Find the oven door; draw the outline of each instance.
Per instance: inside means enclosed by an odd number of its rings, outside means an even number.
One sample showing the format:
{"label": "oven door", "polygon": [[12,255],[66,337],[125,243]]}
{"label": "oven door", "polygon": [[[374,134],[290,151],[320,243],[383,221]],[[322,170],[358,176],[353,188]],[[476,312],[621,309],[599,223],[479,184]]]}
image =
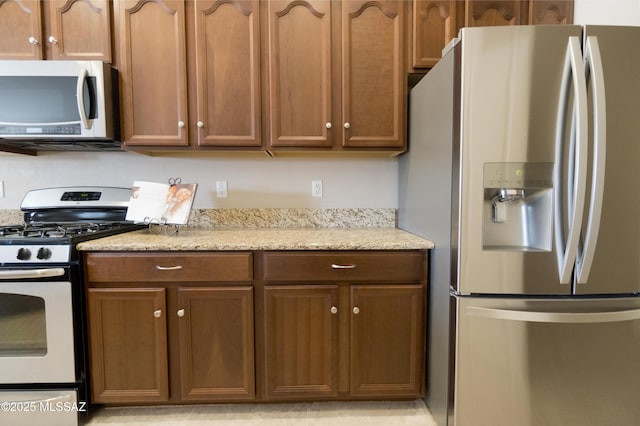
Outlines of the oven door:
{"label": "oven door", "polygon": [[[68,383],[76,381],[75,374],[71,282],[64,281],[66,274],[64,268],[49,268],[46,269],[0,270],[0,384],[57,383]],[[63,281],[57,281],[55,276],[62,277]]]}

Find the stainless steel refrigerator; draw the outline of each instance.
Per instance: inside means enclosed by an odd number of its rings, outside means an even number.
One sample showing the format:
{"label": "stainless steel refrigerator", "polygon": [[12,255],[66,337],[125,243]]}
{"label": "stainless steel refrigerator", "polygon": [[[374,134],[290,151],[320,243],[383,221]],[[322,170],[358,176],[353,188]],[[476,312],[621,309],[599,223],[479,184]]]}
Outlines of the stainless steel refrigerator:
{"label": "stainless steel refrigerator", "polygon": [[640,27],[550,26],[464,28],[437,65],[410,91],[409,150],[399,160],[399,227],[433,240],[428,300],[426,401],[439,425],[505,426],[640,425]]}

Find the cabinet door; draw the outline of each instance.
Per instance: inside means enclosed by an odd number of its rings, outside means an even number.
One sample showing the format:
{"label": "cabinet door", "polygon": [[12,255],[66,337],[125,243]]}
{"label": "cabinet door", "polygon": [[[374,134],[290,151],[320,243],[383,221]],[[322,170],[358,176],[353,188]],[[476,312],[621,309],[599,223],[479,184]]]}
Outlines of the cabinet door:
{"label": "cabinet door", "polygon": [[96,403],[110,403],[168,401],[168,390],[166,302],[164,289],[106,289],[89,288],[88,293],[88,318],[92,399]]}
{"label": "cabinet door", "polygon": [[259,49],[260,45],[258,0],[242,1],[236,0],[225,2],[210,0],[196,1],[195,12],[197,87],[196,95],[198,144],[202,146],[261,146],[261,97]]}
{"label": "cabinet door", "polygon": [[123,141],[126,146],[188,146],[187,129],[187,88],[184,2],[180,0],[155,0],[151,1],[123,0],[116,3],[117,11],[117,28],[120,38],[120,49],[119,54],[121,93],[122,93],[121,112],[123,125]]}
{"label": "cabinet door", "polygon": [[425,0],[417,0],[413,2],[413,47],[412,66],[415,68],[431,68],[438,62],[442,55],[442,50],[447,44],[456,34],[456,21],[455,17],[456,9],[456,0],[435,1]]}
{"label": "cabinet door", "polygon": [[541,0],[529,0],[529,24],[573,24],[573,0],[555,0],[551,1]]}
{"label": "cabinet door", "polygon": [[43,58],[42,41],[40,0],[8,0],[0,2],[0,59],[24,59],[37,60]]}
{"label": "cabinet door", "polygon": [[425,327],[423,289],[420,285],[369,286],[365,285],[352,285],[351,290],[352,317],[351,322],[351,393],[355,396],[419,396],[422,392],[424,376],[424,331]]}
{"label": "cabinet door", "polygon": [[492,0],[488,1],[480,0],[465,0],[465,26],[469,27],[486,26],[518,25],[527,22],[522,16],[526,16],[526,8],[522,7],[522,0]]}
{"label": "cabinet door", "polygon": [[269,286],[264,289],[265,299],[264,337],[265,343],[265,399],[310,398],[332,397],[337,395],[337,383],[338,367],[337,363],[338,321],[337,309],[338,305],[338,287],[334,285],[310,285],[306,286]]}
{"label": "cabinet door", "polygon": [[183,400],[192,400],[209,401],[219,399],[230,400],[253,399],[255,395],[254,363],[253,304],[253,287],[243,286],[237,287],[203,288],[179,288],[178,293],[178,308],[177,315],[179,326],[181,396]]}
{"label": "cabinet door", "polygon": [[342,73],[343,119],[341,124],[344,129],[343,146],[350,148],[403,148],[405,144],[405,111],[407,82],[406,77],[405,56],[406,8],[409,3],[402,1],[387,1],[373,2],[363,1],[342,1]]}
{"label": "cabinet door", "polygon": [[331,136],[334,131],[331,117],[332,107],[331,103],[335,93],[332,78],[331,14],[332,8],[337,7],[337,2],[324,0],[299,2],[301,1],[266,1],[267,17],[266,39],[267,50],[266,67],[268,86],[268,97],[269,135],[270,145],[276,147],[331,147],[333,144]]}
{"label": "cabinet door", "polygon": [[50,21],[51,33],[45,36],[52,49],[50,59],[96,60],[111,62],[110,2],[106,0],[54,0],[46,2],[50,12]]}

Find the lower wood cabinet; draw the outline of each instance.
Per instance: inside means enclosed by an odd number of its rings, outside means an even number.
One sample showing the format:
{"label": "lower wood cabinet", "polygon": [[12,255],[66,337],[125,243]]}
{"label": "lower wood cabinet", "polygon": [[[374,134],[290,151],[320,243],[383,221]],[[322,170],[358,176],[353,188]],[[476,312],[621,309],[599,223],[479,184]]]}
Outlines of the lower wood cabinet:
{"label": "lower wood cabinet", "polygon": [[275,400],[397,398],[420,397],[424,393],[425,304],[426,254],[419,252],[288,252],[266,252],[264,259],[264,316],[263,320],[264,352],[264,399]]}
{"label": "lower wood cabinet", "polygon": [[134,288],[130,289],[112,288],[89,288],[88,293],[88,319],[90,338],[91,370],[91,380],[93,403],[169,401],[166,302],[166,290],[162,288]]}
{"label": "lower wood cabinet", "polygon": [[[228,255],[222,254],[171,256],[159,254],[138,255],[93,253],[87,256],[87,276],[94,280],[88,282],[88,318],[92,399],[96,403],[135,403],[197,401],[201,402],[250,400],[255,398],[253,286],[245,281],[251,274],[251,254]],[[130,268],[137,273],[132,274],[110,273],[109,264],[121,263],[120,271]],[[227,261],[232,269],[217,274],[215,270],[222,260]],[[173,281],[165,281],[164,271],[173,276]],[[238,267],[244,262],[246,267]]]}
{"label": "lower wood cabinet", "polygon": [[338,286],[307,285],[309,286],[269,287],[264,289],[265,311],[264,329],[265,349],[265,397],[278,399],[323,398],[338,396],[338,373]]}
{"label": "lower wood cabinet", "polygon": [[427,263],[426,251],[337,251],[195,252],[185,253],[121,252],[85,253],[92,402],[107,404],[206,402],[228,402],[248,400],[287,401],[341,400],[420,397],[424,395],[425,369],[425,319]]}

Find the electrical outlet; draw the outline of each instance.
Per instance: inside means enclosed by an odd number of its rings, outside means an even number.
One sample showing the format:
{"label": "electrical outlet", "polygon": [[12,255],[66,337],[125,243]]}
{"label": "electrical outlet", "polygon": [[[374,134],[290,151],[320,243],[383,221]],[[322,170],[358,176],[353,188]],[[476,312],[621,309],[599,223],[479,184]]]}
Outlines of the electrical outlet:
{"label": "electrical outlet", "polygon": [[323,184],[322,180],[315,180],[313,181],[312,182],[312,197],[322,197],[323,195]]}
{"label": "electrical outlet", "polygon": [[217,181],[216,183],[216,187],[217,197],[220,198],[227,198],[228,195],[227,190],[227,181]]}
{"label": "electrical outlet", "polygon": [[4,198],[5,196],[4,185],[4,181],[1,181],[0,179],[0,198]]}

